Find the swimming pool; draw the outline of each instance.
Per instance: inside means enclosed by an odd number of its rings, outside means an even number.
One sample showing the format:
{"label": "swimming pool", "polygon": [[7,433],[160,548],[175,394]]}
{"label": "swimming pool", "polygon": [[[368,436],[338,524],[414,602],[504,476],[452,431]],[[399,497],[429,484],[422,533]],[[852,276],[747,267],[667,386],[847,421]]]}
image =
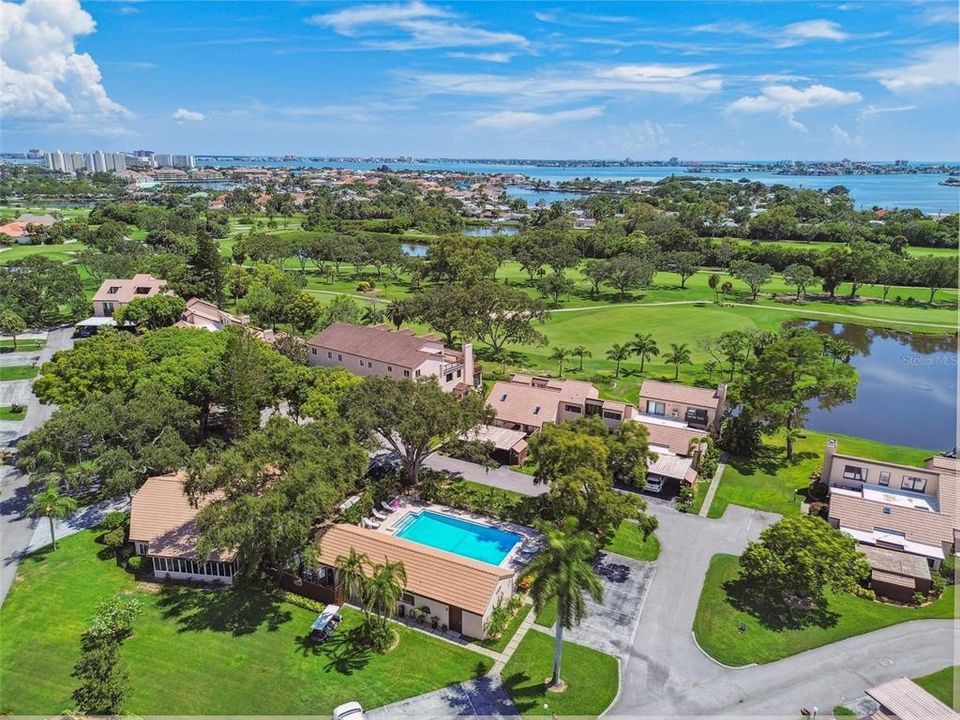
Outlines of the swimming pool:
{"label": "swimming pool", "polygon": [[411,513],[398,524],[395,536],[493,565],[499,565],[521,538],[519,534],[503,531],[495,528],[430,511],[422,511],[418,513]]}

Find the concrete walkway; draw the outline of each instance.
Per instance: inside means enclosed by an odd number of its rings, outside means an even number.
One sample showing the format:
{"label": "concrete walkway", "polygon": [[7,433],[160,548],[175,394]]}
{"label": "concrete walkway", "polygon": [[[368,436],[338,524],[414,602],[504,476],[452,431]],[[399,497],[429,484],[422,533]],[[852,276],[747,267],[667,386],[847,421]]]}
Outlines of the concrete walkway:
{"label": "concrete walkway", "polygon": [[720,462],[716,470],[698,513],[700,517],[707,517],[711,505],[715,496],[726,466],[724,462]]}
{"label": "concrete walkway", "polygon": [[[54,521],[54,534],[57,541],[86,529],[92,528],[100,524],[109,512],[119,511],[128,512],[130,507],[130,500],[126,495],[81,508],[68,518]],[[28,554],[45,546],[51,544],[51,540],[49,520],[45,518],[38,521],[28,544],[23,553]]]}

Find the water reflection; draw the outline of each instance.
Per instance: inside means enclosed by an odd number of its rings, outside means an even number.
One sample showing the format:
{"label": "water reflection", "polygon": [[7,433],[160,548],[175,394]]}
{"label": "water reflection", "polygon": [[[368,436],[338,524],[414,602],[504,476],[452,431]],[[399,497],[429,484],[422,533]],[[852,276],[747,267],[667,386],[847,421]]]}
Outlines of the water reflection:
{"label": "water reflection", "polygon": [[827,411],[812,408],[808,428],[824,432],[834,432],[873,439],[881,442],[941,450],[956,446],[957,372],[957,337],[904,333],[886,329],[826,322],[812,322],[806,324],[816,331],[840,338],[854,346],[858,352],[850,362],[860,374],[857,398],[852,402]]}

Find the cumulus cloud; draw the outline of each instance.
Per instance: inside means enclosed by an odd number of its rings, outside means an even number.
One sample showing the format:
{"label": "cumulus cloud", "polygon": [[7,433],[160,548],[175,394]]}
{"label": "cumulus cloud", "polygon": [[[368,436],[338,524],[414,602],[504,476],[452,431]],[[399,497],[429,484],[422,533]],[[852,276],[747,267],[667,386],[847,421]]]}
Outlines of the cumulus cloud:
{"label": "cumulus cloud", "polygon": [[742,97],[727,106],[727,112],[753,114],[774,113],[784,117],[790,127],[799,131],[806,131],[806,127],[794,116],[796,112],[806,109],[824,106],[841,106],[859,102],[863,99],[860,93],[853,91],[844,91],[824,85],[816,84],[803,89],[785,85],[770,85],[762,88],[760,95]]}
{"label": "cumulus cloud", "polygon": [[828,40],[836,42],[843,42],[852,36],[843,30],[837,22],[820,19],[787,24],[783,29],[779,45],[784,46],[790,46],[816,40]]}
{"label": "cumulus cloud", "polygon": [[178,108],[171,116],[171,118],[179,123],[190,122],[198,122],[206,119],[206,115],[200,112],[190,110],[183,108]]}
{"label": "cumulus cloud", "polygon": [[405,4],[389,4],[357,5],[330,13],[311,16],[306,20],[310,24],[330,28],[342,36],[360,39],[365,45],[387,50],[410,50],[455,47],[480,47],[496,45],[528,46],[526,37],[510,32],[495,32],[458,22],[455,14],[445,9],[428,5],[418,0]]}
{"label": "cumulus cloud", "polygon": [[521,129],[538,128],[599,117],[603,114],[603,109],[599,107],[588,107],[579,109],[551,112],[500,111],[477,119],[474,124],[479,127],[486,128],[514,130]]}
{"label": "cumulus cloud", "polygon": [[103,85],[99,66],[88,53],[76,53],[76,38],[94,33],[95,25],[92,17],[80,7],[79,0],[26,0],[22,3],[0,2],[0,117],[11,119],[82,122],[97,118],[113,118],[128,117],[130,112],[109,97]]}
{"label": "cumulus cloud", "polygon": [[928,48],[918,52],[908,64],[874,71],[871,75],[890,91],[897,92],[960,84],[960,75],[958,75],[958,64],[960,64],[960,56],[956,45],[943,45],[943,46]]}
{"label": "cumulus cloud", "polygon": [[503,96],[531,104],[555,105],[559,102],[620,95],[661,94],[675,95],[689,98],[705,96],[722,90],[722,79],[710,73],[715,67],[711,65],[624,64],[611,66],[578,67],[570,70],[555,70],[525,75],[509,75],[486,73],[419,73],[401,74],[416,90],[424,94],[451,95]]}

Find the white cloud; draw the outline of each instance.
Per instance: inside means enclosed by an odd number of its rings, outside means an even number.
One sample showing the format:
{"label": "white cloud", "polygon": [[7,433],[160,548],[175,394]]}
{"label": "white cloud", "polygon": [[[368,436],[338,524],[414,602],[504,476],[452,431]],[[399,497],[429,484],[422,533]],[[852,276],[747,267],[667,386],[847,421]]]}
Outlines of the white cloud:
{"label": "white cloud", "polygon": [[34,121],[39,119],[80,123],[95,118],[118,118],[131,116],[128,110],[111,99],[103,85],[99,67],[89,54],[75,52],[76,37],[92,34],[96,27],[92,17],[80,7],[79,0],[26,0],[22,3],[0,2],[0,117]]}
{"label": "white cloud", "polygon": [[727,106],[726,112],[752,114],[774,113],[784,117],[790,128],[805,132],[806,128],[795,116],[796,112],[806,109],[824,106],[841,106],[859,102],[863,99],[860,93],[853,91],[843,91],[827,86],[816,84],[801,89],[786,85],[770,85],[762,88],[760,95],[742,97]]}
{"label": "white cloud", "polygon": [[948,3],[938,4],[928,8],[920,15],[919,20],[922,24],[930,25],[941,24],[945,24],[956,25],[958,20],[958,12],[956,3]]}
{"label": "white cloud", "polygon": [[454,47],[482,47],[494,45],[513,45],[524,47],[530,43],[523,36],[510,32],[494,32],[456,22],[456,15],[444,9],[427,5],[419,0],[414,0],[408,4],[358,5],[331,13],[312,16],[306,20],[310,24],[331,28],[342,36],[360,39],[367,46],[388,50],[409,50]]}
{"label": "white cloud", "polygon": [[501,75],[485,73],[423,73],[402,75],[422,94],[453,95],[502,96],[535,104],[555,104],[560,101],[574,101],[587,98],[628,94],[666,94],[692,98],[712,94],[722,89],[722,79],[710,73],[714,65],[667,65],[663,64],[625,65],[591,67],[565,71],[555,70],[528,75]]}
{"label": "white cloud", "polygon": [[927,48],[917,53],[912,61],[907,65],[878,70],[870,74],[889,90],[894,92],[907,91],[939,86],[957,85],[960,81],[958,74],[958,63],[960,63],[957,45],[944,45],[937,47]]}
{"label": "white cloud", "polygon": [[206,115],[200,112],[188,110],[184,108],[179,108],[172,114],[171,118],[179,123],[188,122],[197,122],[206,120]]}
{"label": "white cloud", "polygon": [[870,116],[880,114],[901,112],[914,110],[917,106],[913,105],[909,105],[885,107],[881,106],[870,105],[860,111],[859,115],[861,119]]}
{"label": "white cloud", "polygon": [[853,136],[837,124],[833,124],[831,127],[831,134],[836,144],[845,147],[854,147],[862,144],[862,140],[859,135]]}
{"label": "white cloud", "polygon": [[830,20],[817,19],[789,24],[783,28],[781,38],[778,44],[782,47],[790,46],[816,40],[828,40],[836,42],[841,42],[851,38],[850,34],[844,32],[839,24]]}
{"label": "white cloud", "polygon": [[452,58],[476,60],[484,62],[501,63],[509,63],[514,56],[514,53],[504,52],[478,53],[456,52],[451,52],[446,55]]}
{"label": "white cloud", "polygon": [[849,12],[861,9],[862,5],[855,3],[843,3],[834,7],[835,9],[842,12]]}
{"label": "white cloud", "polygon": [[588,107],[572,110],[558,111],[549,113],[514,111],[501,111],[477,119],[474,124],[478,127],[506,130],[514,130],[546,127],[562,123],[571,122],[595,118],[603,115],[603,109],[599,107]]}

